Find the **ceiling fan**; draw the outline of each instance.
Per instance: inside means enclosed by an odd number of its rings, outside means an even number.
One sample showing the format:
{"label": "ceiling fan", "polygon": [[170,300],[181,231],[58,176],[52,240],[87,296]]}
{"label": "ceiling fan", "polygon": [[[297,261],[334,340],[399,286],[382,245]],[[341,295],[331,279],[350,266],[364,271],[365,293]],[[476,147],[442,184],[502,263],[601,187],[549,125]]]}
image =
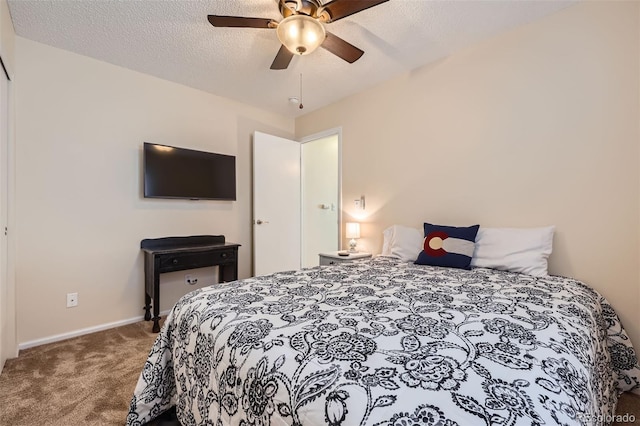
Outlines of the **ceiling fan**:
{"label": "ceiling fan", "polygon": [[321,47],[350,63],[357,61],[365,52],[324,29],[324,25],[346,17],[388,1],[389,0],[332,0],[324,4],[319,0],[278,0],[280,12],[284,18],[279,22],[266,18],[258,18],[212,15],[208,15],[209,22],[215,27],[235,27],[276,29],[278,37],[282,45],[270,68],[274,70],[287,69],[294,55],[306,55]]}

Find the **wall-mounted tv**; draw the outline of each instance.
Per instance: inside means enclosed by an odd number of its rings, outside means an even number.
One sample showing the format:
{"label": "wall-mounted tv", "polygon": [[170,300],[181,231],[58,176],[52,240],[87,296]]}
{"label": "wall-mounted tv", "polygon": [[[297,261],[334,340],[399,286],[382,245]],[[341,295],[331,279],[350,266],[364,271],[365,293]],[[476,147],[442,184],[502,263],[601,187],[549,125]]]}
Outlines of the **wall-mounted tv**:
{"label": "wall-mounted tv", "polygon": [[214,153],[149,143],[145,142],[143,152],[144,186],[144,198],[165,198],[203,200],[236,200],[236,183],[235,156]]}

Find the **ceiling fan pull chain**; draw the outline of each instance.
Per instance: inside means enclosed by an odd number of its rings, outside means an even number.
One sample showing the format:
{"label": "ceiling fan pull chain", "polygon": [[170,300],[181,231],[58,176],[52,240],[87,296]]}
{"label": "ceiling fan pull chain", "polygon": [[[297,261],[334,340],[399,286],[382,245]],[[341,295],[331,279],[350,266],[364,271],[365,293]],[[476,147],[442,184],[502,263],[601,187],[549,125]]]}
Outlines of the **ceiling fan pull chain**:
{"label": "ceiling fan pull chain", "polygon": [[300,73],[300,100],[299,109],[303,109],[304,108],[303,103],[303,86],[302,73]]}

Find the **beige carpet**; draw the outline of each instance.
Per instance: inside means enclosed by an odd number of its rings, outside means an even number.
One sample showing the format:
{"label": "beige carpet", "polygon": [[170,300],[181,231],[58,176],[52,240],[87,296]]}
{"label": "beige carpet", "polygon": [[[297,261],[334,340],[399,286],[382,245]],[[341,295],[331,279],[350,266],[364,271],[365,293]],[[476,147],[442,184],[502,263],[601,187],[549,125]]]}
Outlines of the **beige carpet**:
{"label": "beige carpet", "polygon": [[[156,335],[150,332],[151,322],[142,322],[130,325],[22,351],[17,359],[8,360],[0,377],[0,425],[13,426],[68,425],[124,425],[130,400],[139,374]],[[619,399],[618,415],[633,414],[640,425],[640,397],[626,394]]]}
{"label": "beige carpet", "polygon": [[14,426],[57,425],[123,425],[136,382],[156,335],[151,332],[151,322],[138,323],[25,350],[21,352],[18,358],[7,361],[0,377],[0,425]]}
{"label": "beige carpet", "polygon": [[[611,425],[619,425],[640,424],[640,396],[635,394],[625,393],[619,399],[616,412],[618,416],[622,416],[622,418],[620,418],[620,422],[615,422]],[[636,420],[630,423],[629,421],[628,421],[629,417]],[[626,418],[623,416],[628,415]]]}

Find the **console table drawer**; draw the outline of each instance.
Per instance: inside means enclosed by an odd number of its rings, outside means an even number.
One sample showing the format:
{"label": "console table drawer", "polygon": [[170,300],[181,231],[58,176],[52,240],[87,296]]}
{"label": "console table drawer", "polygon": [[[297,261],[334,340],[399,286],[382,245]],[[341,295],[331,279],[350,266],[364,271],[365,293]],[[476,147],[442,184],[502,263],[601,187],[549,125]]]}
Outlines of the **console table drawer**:
{"label": "console table drawer", "polygon": [[216,252],[211,255],[216,260],[216,264],[236,263],[237,259],[237,249],[231,249],[227,250],[221,250]]}
{"label": "console table drawer", "polygon": [[220,250],[215,252],[191,253],[183,253],[160,256],[160,270],[163,272],[168,272],[189,269],[193,269],[223,264],[228,263],[232,263],[236,261],[236,252],[233,248],[228,250]]}
{"label": "console table drawer", "polygon": [[194,269],[202,267],[213,266],[215,263],[213,253],[186,253],[180,254],[165,255],[160,257],[160,272],[168,272],[189,269]]}

